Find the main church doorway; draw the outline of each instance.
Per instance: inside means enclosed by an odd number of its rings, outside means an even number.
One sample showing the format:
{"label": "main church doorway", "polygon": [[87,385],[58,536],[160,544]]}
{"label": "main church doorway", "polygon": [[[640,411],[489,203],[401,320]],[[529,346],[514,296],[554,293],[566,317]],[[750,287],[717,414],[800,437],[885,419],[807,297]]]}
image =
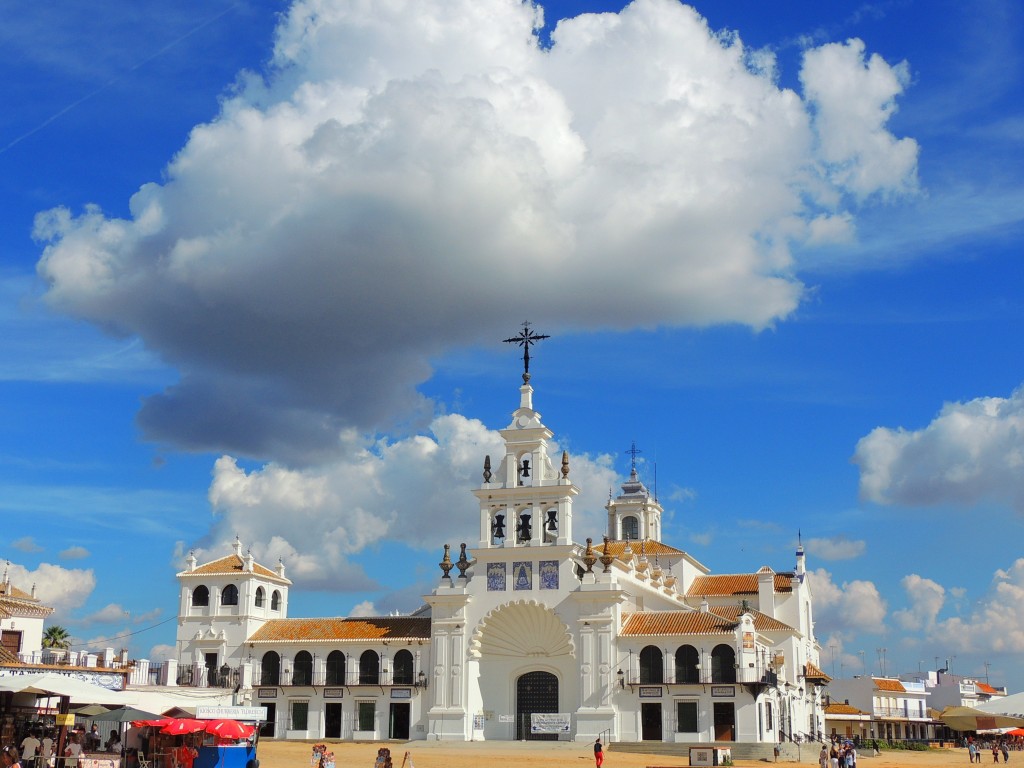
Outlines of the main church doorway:
{"label": "main church doorway", "polygon": [[537,671],[524,674],[518,678],[516,688],[517,740],[558,740],[558,734],[531,734],[531,715],[535,713],[558,713],[558,679],[554,674],[542,671]]}

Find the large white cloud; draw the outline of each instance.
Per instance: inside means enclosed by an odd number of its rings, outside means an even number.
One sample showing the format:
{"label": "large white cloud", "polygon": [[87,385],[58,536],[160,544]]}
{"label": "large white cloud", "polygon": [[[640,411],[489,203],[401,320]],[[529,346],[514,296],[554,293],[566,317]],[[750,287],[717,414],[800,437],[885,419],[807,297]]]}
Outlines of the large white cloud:
{"label": "large white cloud", "polygon": [[1024,653],[1024,558],[1019,558],[1007,569],[1000,569],[995,572],[991,586],[987,594],[965,615],[952,617],[938,623],[932,633],[933,638],[944,647],[959,653]]}
{"label": "large white cloud", "polygon": [[863,498],[886,504],[930,505],[943,503],[974,504],[987,498],[1008,503],[1024,511],[1024,485],[1020,481],[1024,460],[1024,388],[1019,388],[1009,398],[991,397],[978,398],[964,403],[947,403],[928,426],[920,430],[876,428],[857,443],[854,460],[861,470],[860,491]]}
{"label": "large white cloud", "polygon": [[338,434],[347,427],[378,430],[430,411],[413,387],[431,374],[428,360],[452,346],[501,338],[525,316],[549,329],[623,328],[737,322],[760,328],[789,315],[804,292],[789,247],[849,237],[856,198],[914,188],[916,145],[884,128],[906,78],[856,41],[807,52],[803,69],[806,98],[776,85],[770,57],[746,50],[737,36],[714,33],[695,11],[672,0],[637,0],[618,14],[585,15],[558,23],[547,50],[533,36],[541,12],[517,0],[296,0],[279,25],[269,77],[244,76],[213,122],[196,127],[159,184],[145,184],[132,199],[130,219],[109,218],[96,206],[76,215],[62,208],[39,215],[35,234],[48,244],[39,265],[51,305],[117,334],[138,337],[182,374],[178,383],[146,401],[139,419],[148,436],[192,448],[215,449],[297,463],[314,463],[339,450]]}
{"label": "large white cloud", "polygon": [[34,586],[36,590],[36,597],[45,605],[54,608],[54,613],[48,623],[68,622],[71,614],[83,605],[95,589],[96,583],[95,575],[93,569],[68,569],[51,563],[40,563],[36,569],[30,570],[18,564],[10,564],[9,575],[12,584],[27,592]]}
{"label": "large white cloud", "polygon": [[827,627],[830,632],[844,634],[863,632],[872,633],[883,633],[887,605],[873,582],[866,580],[852,580],[838,584],[834,582],[831,573],[824,569],[817,569],[809,574],[812,592],[814,596],[815,624],[819,627]]}
{"label": "large white cloud", "polygon": [[[502,453],[500,434],[458,414],[436,417],[429,434],[353,447],[348,456],[313,468],[291,469],[273,464],[248,472],[226,455],[216,462],[209,497],[217,516],[209,541],[199,553],[203,557],[222,557],[237,532],[243,532],[257,560],[272,563],[280,556],[287,565],[287,576],[305,588],[356,591],[373,587],[372,578],[351,561],[353,556],[383,541],[400,542],[412,548],[437,547],[446,540],[456,548],[468,531],[478,531],[478,502],[467,489],[481,484],[484,455],[492,455],[496,467]],[[610,457],[570,456],[571,478],[582,490],[574,503],[573,538],[599,537],[606,527],[606,491],[617,482]],[[561,453],[555,443],[552,459],[557,467]]]}

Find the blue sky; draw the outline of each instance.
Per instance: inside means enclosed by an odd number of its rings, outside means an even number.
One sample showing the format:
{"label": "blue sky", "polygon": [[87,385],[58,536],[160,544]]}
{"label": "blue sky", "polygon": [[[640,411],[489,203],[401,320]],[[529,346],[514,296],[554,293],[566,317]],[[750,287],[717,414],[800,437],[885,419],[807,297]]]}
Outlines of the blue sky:
{"label": "blue sky", "polygon": [[1024,395],[1018,351],[1022,328],[1022,18],[1015,2],[696,3],[693,10],[669,1],[546,3],[541,30],[532,9],[506,0],[355,4],[188,2],[144,3],[16,3],[3,33],[0,117],[0,501],[14,578],[35,583],[83,645],[129,645],[136,656],[160,656],[173,638],[174,576],[189,548],[214,558],[238,535],[264,563],[284,559],[295,582],[293,616],[412,609],[433,583],[443,542],[473,541],[477,515],[468,489],[517,400],[519,360],[501,340],[527,319],[550,337],[533,355],[535,404],[573,459],[579,538],[603,533],[602,502],[629,470],[625,450],[636,440],[643,474],[667,507],[666,539],[720,572],[791,568],[798,530],[809,552],[826,672],[878,671],[882,647],[888,671],[942,665],[1022,688],[1024,560],[1020,559]]}

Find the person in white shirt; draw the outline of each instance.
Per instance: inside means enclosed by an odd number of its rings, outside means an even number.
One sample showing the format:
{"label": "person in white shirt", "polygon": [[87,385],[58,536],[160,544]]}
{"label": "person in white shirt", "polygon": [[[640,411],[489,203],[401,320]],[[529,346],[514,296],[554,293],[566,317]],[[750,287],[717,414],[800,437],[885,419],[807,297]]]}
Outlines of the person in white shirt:
{"label": "person in white shirt", "polygon": [[39,749],[41,743],[34,733],[30,733],[23,740],[21,744],[21,752],[22,758],[26,763],[31,764]]}
{"label": "person in white shirt", "polygon": [[69,768],[76,768],[79,758],[82,754],[82,746],[79,742],[77,734],[70,734],[69,741],[65,751],[66,763]]}

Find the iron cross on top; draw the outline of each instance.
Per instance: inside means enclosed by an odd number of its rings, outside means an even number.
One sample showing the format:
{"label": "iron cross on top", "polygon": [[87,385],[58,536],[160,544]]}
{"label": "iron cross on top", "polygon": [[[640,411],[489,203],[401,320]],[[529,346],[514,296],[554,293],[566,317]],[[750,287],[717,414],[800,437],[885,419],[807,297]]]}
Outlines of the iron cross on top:
{"label": "iron cross on top", "polygon": [[524,365],[523,381],[526,383],[530,380],[529,367],[530,355],[529,350],[531,345],[537,343],[542,340],[549,338],[549,335],[537,334],[531,329],[529,321],[524,321],[522,329],[517,336],[503,340],[504,343],[512,343],[524,348],[524,353],[523,357]]}

